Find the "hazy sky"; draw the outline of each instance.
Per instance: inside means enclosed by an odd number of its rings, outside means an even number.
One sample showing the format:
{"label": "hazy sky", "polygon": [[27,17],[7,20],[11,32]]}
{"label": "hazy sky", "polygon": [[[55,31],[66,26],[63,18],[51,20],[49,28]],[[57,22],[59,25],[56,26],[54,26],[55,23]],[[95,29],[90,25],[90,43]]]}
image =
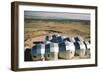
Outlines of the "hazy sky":
{"label": "hazy sky", "polygon": [[28,18],[29,16],[29,18],[38,19],[69,19],[82,20],[90,20],[90,14],[83,13],[85,14],[81,13],[74,13],[60,12],[51,12],[37,11],[24,11],[24,16]]}

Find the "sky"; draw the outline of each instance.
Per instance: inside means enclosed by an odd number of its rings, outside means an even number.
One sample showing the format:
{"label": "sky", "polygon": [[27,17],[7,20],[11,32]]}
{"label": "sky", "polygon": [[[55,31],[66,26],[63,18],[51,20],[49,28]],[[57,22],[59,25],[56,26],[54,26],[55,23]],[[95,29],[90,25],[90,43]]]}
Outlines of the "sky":
{"label": "sky", "polygon": [[75,13],[61,12],[53,12],[39,11],[24,11],[24,15],[26,18],[39,19],[67,19],[80,20],[90,20],[90,14],[82,13]]}

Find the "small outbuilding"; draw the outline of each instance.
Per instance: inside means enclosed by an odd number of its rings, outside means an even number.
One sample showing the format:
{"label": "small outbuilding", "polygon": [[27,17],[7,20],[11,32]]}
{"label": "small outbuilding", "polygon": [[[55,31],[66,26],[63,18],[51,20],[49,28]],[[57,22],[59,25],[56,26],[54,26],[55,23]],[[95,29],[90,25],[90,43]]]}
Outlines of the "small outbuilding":
{"label": "small outbuilding", "polygon": [[75,55],[82,57],[84,57],[86,52],[86,48],[84,43],[82,42],[84,41],[76,41],[75,43],[74,41],[75,49]]}
{"label": "small outbuilding", "polygon": [[32,48],[31,52],[33,61],[35,60],[36,61],[41,60],[45,60],[44,56],[45,52],[45,44],[37,44]]}
{"label": "small outbuilding", "polygon": [[59,50],[58,43],[52,43],[54,42],[47,44],[45,46],[45,59],[48,60],[57,60],[58,58],[58,52]]}
{"label": "small outbuilding", "polygon": [[66,59],[70,59],[74,57],[75,53],[75,47],[73,43],[68,41],[63,42],[65,43],[60,43],[59,46],[59,58]]}
{"label": "small outbuilding", "polygon": [[31,48],[26,48],[24,51],[24,61],[32,61]]}
{"label": "small outbuilding", "polygon": [[89,56],[90,56],[90,45],[89,41],[84,41],[84,43],[86,47],[86,55]]}

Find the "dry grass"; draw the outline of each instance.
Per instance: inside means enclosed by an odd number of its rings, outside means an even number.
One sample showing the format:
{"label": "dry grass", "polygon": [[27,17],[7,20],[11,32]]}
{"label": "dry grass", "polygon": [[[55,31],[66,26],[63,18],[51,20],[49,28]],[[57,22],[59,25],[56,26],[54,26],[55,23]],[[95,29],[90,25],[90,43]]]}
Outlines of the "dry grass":
{"label": "dry grass", "polygon": [[[84,24],[84,22],[79,22],[81,21],[77,22],[79,21],[75,22],[69,22],[71,23],[65,22],[61,22],[47,21],[49,22],[45,21],[47,22],[43,21],[35,21],[27,23],[25,22],[24,36],[25,34],[24,40],[25,38],[25,46],[28,45],[31,47],[32,47],[33,46],[33,42],[37,40],[38,41],[44,40],[44,37],[49,34],[59,33],[60,34],[67,36],[77,36],[78,35],[84,38],[85,39],[90,39],[90,25],[88,24]],[[31,46],[30,45],[31,43]]]}

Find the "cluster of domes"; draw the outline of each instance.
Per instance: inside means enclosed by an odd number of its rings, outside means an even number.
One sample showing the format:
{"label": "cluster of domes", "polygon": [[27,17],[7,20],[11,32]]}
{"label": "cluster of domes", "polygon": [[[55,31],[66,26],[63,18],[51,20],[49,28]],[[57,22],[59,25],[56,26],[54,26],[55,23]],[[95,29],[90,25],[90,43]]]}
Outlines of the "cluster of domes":
{"label": "cluster of domes", "polygon": [[46,36],[43,42],[44,43],[38,43],[34,46],[32,47],[31,52],[32,60],[36,60],[34,61],[41,60],[50,60],[65,59],[71,59],[77,55],[77,56],[82,57],[86,55],[90,55],[90,42],[88,41],[84,41],[83,38],[78,36],[74,37],[68,37],[57,34],[53,34],[55,35],[50,35]]}

